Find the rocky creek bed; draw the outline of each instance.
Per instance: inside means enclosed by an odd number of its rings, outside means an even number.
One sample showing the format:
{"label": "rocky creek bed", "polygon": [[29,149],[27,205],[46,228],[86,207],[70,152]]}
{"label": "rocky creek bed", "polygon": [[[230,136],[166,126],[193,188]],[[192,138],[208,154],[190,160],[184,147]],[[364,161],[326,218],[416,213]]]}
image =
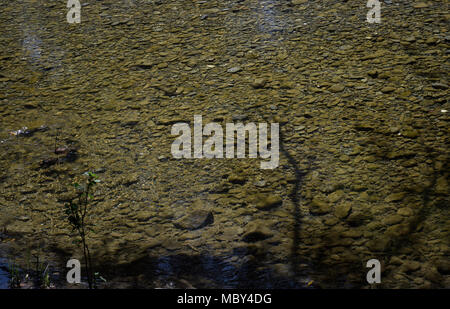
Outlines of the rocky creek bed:
{"label": "rocky creek bed", "polygon": [[[67,258],[83,256],[63,215],[63,204],[74,193],[69,185],[87,171],[95,171],[102,181],[94,195],[94,205],[88,220],[94,226],[88,240],[97,268],[108,280],[108,287],[355,287],[368,287],[365,262],[376,257],[382,264],[382,283],[376,286],[387,288],[449,288],[449,125],[448,80],[449,14],[447,1],[383,1],[381,24],[366,23],[366,1],[292,1],[246,0],[196,1],[82,0],[82,23],[67,24],[65,1],[22,0],[0,2],[0,230],[0,257],[12,256],[24,265],[26,252],[37,253],[54,268],[54,279],[60,283]],[[280,166],[274,170],[260,170],[260,159],[173,159],[171,153],[171,124],[193,121],[195,115],[203,115],[203,122],[280,122]],[[73,155],[54,153],[55,146],[73,149]]]}

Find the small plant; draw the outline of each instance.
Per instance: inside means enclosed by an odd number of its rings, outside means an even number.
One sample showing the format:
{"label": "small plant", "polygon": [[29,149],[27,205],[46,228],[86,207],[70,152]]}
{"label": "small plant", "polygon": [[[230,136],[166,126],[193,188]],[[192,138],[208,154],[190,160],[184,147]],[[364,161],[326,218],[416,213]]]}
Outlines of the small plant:
{"label": "small plant", "polygon": [[73,184],[78,192],[77,196],[65,205],[65,214],[67,215],[67,219],[74,230],[76,230],[80,238],[84,256],[89,288],[92,289],[95,285],[95,277],[93,272],[90,252],[86,240],[87,232],[87,228],[85,219],[89,209],[89,201],[93,199],[93,194],[92,196],[93,188],[96,183],[100,182],[97,175],[91,172],[86,172],[85,174],[88,178],[84,186],[77,183]]}
{"label": "small plant", "polygon": [[47,264],[43,271],[40,272],[40,277],[41,287],[45,289],[50,288],[51,286],[51,282],[49,272],[49,264]]}
{"label": "small plant", "polygon": [[18,267],[15,263],[10,261],[9,263],[8,270],[10,278],[9,284],[11,289],[16,289],[21,287],[22,279],[20,271]]}
{"label": "small plant", "polygon": [[[41,288],[46,289],[51,287],[51,284],[49,270],[49,265],[48,263],[40,262],[40,252],[41,254],[40,247],[37,253],[32,255],[36,258],[36,266],[34,272],[30,272],[32,275],[34,279],[35,286]],[[29,276],[28,273],[27,276]]]}
{"label": "small plant", "polygon": [[[9,284],[10,288],[14,289],[29,288],[44,288],[44,289],[52,287],[52,284],[50,274],[49,264],[40,262],[40,247],[36,254],[32,254],[28,248],[25,254],[24,259],[20,265],[26,265],[23,267],[16,263],[16,259],[9,258],[7,265],[7,270],[9,274]],[[36,260],[34,269],[32,265],[31,259],[32,255]]]}

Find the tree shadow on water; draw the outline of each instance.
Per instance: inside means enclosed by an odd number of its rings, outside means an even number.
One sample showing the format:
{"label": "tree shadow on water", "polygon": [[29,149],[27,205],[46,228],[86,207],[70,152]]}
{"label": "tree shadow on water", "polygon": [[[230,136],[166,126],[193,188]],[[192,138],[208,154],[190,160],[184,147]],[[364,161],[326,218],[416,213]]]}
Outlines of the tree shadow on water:
{"label": "tree shadow on water", "polygon": [[281,152],[287,159],[289,163],[293,170],[295,178],[294,185],[290,193],[289,192],[289,197],[294,207],[293,213],[292,215],[294,224],[292,228],[293,230],[293,236],[291,249],[290,256],[290,260],[293,272],[295,277],[299,277],[300,273],[299,267],[301,260],[298,253],[300,241],[301,220],[300,203],[300,191],[303,178],[306,173],[305,171],[301,171],[296,160],[294,158],[285,148],[282,128],[280,128],[280,148]]}
{"label": "tree shadow on water", "polygon": [[300,284],[293,283],[292,277],[281,274],[269,268],[258,258],[244,259],[244,263],[232,263],[219,256],[200,254],[195,255],[183,254],[175,254],[162,256],[146,256],[126,264],[117,265],[111,264],[103,264],[97,268],[100,273],[108,278],[109,283],[103,287],[110,288],[116,288],[120,287],[127,288],[260,288],[264,289],[283,288],[301,288]]}

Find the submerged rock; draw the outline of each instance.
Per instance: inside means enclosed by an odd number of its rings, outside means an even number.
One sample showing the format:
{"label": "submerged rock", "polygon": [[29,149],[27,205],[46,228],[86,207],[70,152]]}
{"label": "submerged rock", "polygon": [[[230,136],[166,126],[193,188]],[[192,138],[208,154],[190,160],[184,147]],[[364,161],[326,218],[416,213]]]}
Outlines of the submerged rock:
{"label": "submerged rock", "polygon": [[251,84],[251,86],[255,89],[257,89],[264,88],[267,83],[267,80],[263,78],[256,78]]}
{"label": "submerged rock", "polygon": [[228,73],[236,73],[242,70],[242,68],[238,66],[234,67],[232,67],[227,70]]}
{"label": "submerged rock", "polygon": [[350,203],[343,203],[335,207],[335,216],[342,219],[342,218],[346,218],[349,214],[352,208]]}
{"label": "submerged rock", "polygon": [[389,195],[385,198],[385,202],[394,202],[402,200],[405,197],[406,193],[404,192],[401,192],[397,193],[393,193]]}
{"label": "submerged rock", "polygon": [[443,176],[442,176],[438,178],[436,182],[436,187],[435,189],[436,193],[441,194],[448,194],[448,182],[447,177]]}
{"label": "submerged rock", "polygon": [[257,208],[261,210],[268,210],[281,205],[283,201],[281,197],[277,195],[269,194],[256,194],[254,197],[255,203]]}
{"label": "submerged rock", "polygon": [[340,84],[335,84],[331,86],[328,90],[334,93],[341,92],[345,89],[345,86],[344,86]]}
{"label": "submerged rock", "polygon": [[266,226],[266,222],[262,220],[255,220],[257,221],[250,222],[246,227],[246,231],[242,237],[243,241],[248,242],[255,242],[259,241],[264,240],[273,236],[273,234],[270,229]]}
{"label": "submerged rock", "polygon": [[198,200],[193,203],[193,209],[187,209],[187,213],[179,219],[174,222],[174,226],[180,229],[189,230],[194,230],[202,228],[214,222],[214,217],[211,211],[204,206],[206,206],[204,202],[200,200]]}
{"label": "submerged rock", "polygon": [[316,198],[314,198],[311,202],[310,207],[310,211],[312,214],[319,215],[323,215],[331,211],[331,206],[326,202],[320,199]]}
{"label": "submerged rock", "polygon": [[309,1],[307,0],[292,0],[292,4],[294,5],[298,5],[307,3]]}
{"label": "submerged rock", "polygon": [[331,203],[335,203],[339,201],[345,194],[343,190],[338,190],[328,195],[328,199]]}
{"label": "submerged rock", "polygon": [[230,183],[237,184],[244,184],[246,182],[246,178],[244,176],[240,175],[237,175],[233,174],[229,176],[228,180]]}

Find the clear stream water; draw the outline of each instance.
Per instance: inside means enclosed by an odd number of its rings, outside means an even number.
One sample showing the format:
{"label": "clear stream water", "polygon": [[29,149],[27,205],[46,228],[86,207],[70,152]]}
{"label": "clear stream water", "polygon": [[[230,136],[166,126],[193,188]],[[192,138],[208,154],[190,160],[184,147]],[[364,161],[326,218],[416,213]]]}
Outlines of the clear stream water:
{"label": "clear stream water", "polygon": [[[55,280],[63,281],[67,259],[83,257],[63,214],[64,205],[75,193],[70,183],[83,181],[83,172],[95,171],[100,177],[88,218],[91,228],[89,243],[97,269],[108,281],[108,287],[352,287],[367,288],[365,262],[376,257],[384,268],[382,287],[449,287],[448,173],[449,169],[448,14],[437,1],[418,5],[406,0],[383,4],[382,24],[367,24],[365,1],[312,1],[224,0],[210,1],[82,0],[82,21],[79,25],[66,23],[66,1],[25,0],[0,2],[0,229],[5,236],[0,243],[0,257],[14,256],[22,268],[27,264],[27,254],[39,255],[41,262],[49,263]],[[171,154],[171,126],[178,121],[192,124],[195,115],[203,115],[203,123],[280,122],[280,164],[275,170],[260,170],[260,159],[223,159],[175,160]],[[69,147],[77,155],[56,154],[55,147]],[[7,276],[4,266],[0,269],[0,287],[6,287]]]}

